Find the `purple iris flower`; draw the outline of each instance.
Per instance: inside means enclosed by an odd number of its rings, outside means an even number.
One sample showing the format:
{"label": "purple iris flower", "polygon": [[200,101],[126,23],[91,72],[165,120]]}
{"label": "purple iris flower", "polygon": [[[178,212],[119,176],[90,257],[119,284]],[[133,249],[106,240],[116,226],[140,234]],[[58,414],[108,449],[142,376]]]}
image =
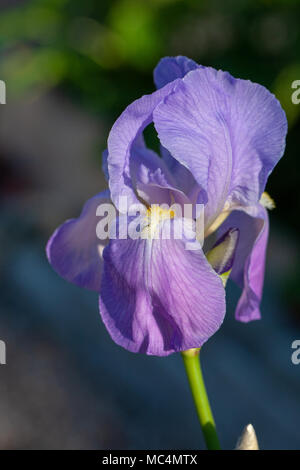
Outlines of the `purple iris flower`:
{"label": "purple iris flower", "polygon": [[[188,58],[180,56],[162,58],[154,72],[156,91],[137,100],[128,106],[115,123],[108,138],[108,150],[103,153],[103,168],[108,180],[109,190],[99,194],[87,201],[79,218],[67,221],[54,232],[47,245],[47,255],[50,263],[61,276],[77,285],[99,292],[101,316],[113,340],[128,350],[161,356],[200,346],[219,329],[225,314],[225,291],[221,275],[227,272],[243,290],[236,309],[236,319],[245,322],[261,318],[259,307],[262,295],[268,228],[267,206],[272,202],[264,191],[268,176],[284,152],[287,127],[285,114],[275,96],[262,86],[247,80],[236,79],[226,72],[200,66]],[[126,196],[129,205],[143,202],[146,212],[152,204],[204,204],[204,236],[215,235],[218,241],[207,257],[201,244],[192,251],[184,249],[189,233],[185,232],[186,239],[164,239],[166,223],[159,210],[156,220],[159,237],[154,239],[111,239],[107,244],[97,238],[96,229],[99,218],[96,214],[98,205],[111,199],[119,212],[118,225],[123,224],[119,196]],[[146,147],[142,131],[153,122],[161,144],[161,157]],[[175,230],[181,219],[172,216],[170,222]]]}

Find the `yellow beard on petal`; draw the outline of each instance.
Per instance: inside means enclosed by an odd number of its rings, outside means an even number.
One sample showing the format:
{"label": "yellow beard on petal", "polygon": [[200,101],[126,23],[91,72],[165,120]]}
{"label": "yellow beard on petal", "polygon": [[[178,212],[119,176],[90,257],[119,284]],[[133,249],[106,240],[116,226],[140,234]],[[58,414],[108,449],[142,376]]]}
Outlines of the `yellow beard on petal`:
{"label": "yellow beard on petal", "polygon": [[164,220],[173,219],[175,216],[175,212],[170,209],[165,209],[158,205],[152,205],[147,208],[146,219],[147,224],[143,229],[142,234],[142,238],[153,239],[151,238],[156,238],[158,230],[159,224]]}

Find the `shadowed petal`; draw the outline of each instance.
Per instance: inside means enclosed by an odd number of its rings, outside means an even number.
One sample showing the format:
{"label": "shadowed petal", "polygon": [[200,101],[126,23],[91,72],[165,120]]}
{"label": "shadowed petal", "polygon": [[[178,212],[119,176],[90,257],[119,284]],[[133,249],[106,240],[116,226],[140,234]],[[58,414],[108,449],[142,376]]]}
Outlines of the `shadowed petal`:
{"label": "shadowed petal", "polygon": [[210,68],[199,68],[188,73],[179,83],[175,91],[166,97],[154,110],[154,122],[162,145],[168,149],[173,157],[189,169],[198,183],[206,192],[207,205],[205,209],[206,226],[210,225],[224,208],[225,203],[230,207],[253,205],[257,204],[266,182],[267,177],[282,155],[285,147],[285,138],[287,127],[285,114],[276,98],[264,87],[246,80],[234,79],[230,74]]}
{"label": "shadowed petal", "polygon": [[[197,250],[188,251],[185,244],[187,240],[194,240],[194,233],[186,233],[183,239],[164,239],[169,221],[161,224],[159,238],[154,240],[111,240],[104,252],[104,269],[100,295],[100,311],[103,320],[113,340],[118,344],[131,351],[163,356],[178,351],[200,346],[219,329],[225,315],[225,292],[221,280],[208,263],[198,243]],[[181,219],[172,219],[171,223],[176,231]]]}
{"label": "shadowed petal", "polygon": [[[171,199],[170,196],[169,189],[175,190],[176,183],[164,161],[152,150],[146,147],[144,141],[142,134],[139,134],[131,146],[130,155],[130,182],[135,193],[150,205],[156,203],[165,203],[170,204]],[[108,168],[108,152],[106,149],[102,154],[102,169],[108,182],[109,179]],[[188,201],[186,197],[185,202]]]}
{"label": "shadowed petal", "polygon": [[166,204],[171,205],[176,202],[182,206],[191,202],[188,197],[180,188],[180,186],[169,170],[164,160],[157,155],[153,150],[147,149],[144,143],[140,138],[138,144],[135,143],[132,147],[132,156],[130,166],[130,172],[133,186],[136,190],[137,194],[148,204]]}
{"label": "shadowed petal", "polygon": [[260,305],[262,294],[264,278],[266,249],[267,245],[269,226],[268,215],[266,209],[259,204],[251,217],[243,211],[234,211],[220,228],[219,233],[225,232],[230,225],[238,228],[240,232],[240,236],[233,268],[230,276],[243,290],[236,309],[236,318],[243,322],[260,319]]}
{"label": "shadowed petal", "polygon": [[175,57],[165,57],[160,60],[158,64],[154,70],[154,81],[157,88],[161,88],[170,82],[178,78],[182,78],[190,71],[200,67],[197,63],[190,59],[184,56],[179,56]]}
{"label": "shadowed petal", "polygon": [[102,192],[88,200],[84,206],[80,216],[75,219],[70,219],[60,226],[53,234],[49,240],[47,246],[46,251],[49,262],[57,273],[65,279],[81,287],[97,291],[99,291],[100,287],[102,270],[102,251],[108,240],[98,240],[96,232],[96,227],[101,218],[96,215],[96,209],[101,203],[110,203],[109,190]]}
{"label": "shadowed petal", "polygon": [[106,180],[108,183],[109,178],[108,169],[108,151],[106,148],[102,153],[102,170],[104,174]]}
{"label": "shadowed petal", "polygon": [[218,240],[212,248],[206,255],[209,262],[215,271],[221,276],[224,286],[225,286],[233,266],[237,248],[239,236],[239,230],[236,228],[231,228],[223,234]]}

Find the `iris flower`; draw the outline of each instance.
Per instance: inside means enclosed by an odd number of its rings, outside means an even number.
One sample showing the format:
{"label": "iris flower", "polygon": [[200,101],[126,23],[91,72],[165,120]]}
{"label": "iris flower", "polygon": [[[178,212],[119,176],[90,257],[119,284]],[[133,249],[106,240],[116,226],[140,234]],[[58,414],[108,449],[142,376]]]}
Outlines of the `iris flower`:
{"label": "iris flower", "polygon": [[[272,207],[272,199],[264,192],[268,176],[284,153],[287,125],[285,114],[275,96],[262,86],[248,80],[238,79],[223,71],[201,66],[186,57],[164,57],[153,71],[157,90],[138,99],[128,106],[114,124],[108,138],[108,148],[103,155],[103,167],[110,188],[87,201],[79,218],[67,221],[54,232],[47,245],[47,256],[52,266],[62,277],[79,286],[97,291],[99,295],[100,314],[113,340],[130,351],[160,356],[199,347],[221,327],[225,313],[225,289],[222,275],[230,272],[230,277],[241,287],[241,295],[236,308],[236,318],[243,322],[259,319],[262,294],[269,223],[266,207]],[[99,218],[96,213],[97,207],[111,199],[118,211],[118,224],[122,226],[122,208],[119,201],[121,196],[126,198],[129,205],[143,204],[145,209],[144,219],[149,231],[154,225],[159,237],[131,239],[115,238],[106,243],[97,237],[96,228]],[[187,227],[184,239],[165,239],[166,222],[161,205],[175,203],[182,206],[187,203],[204,205],[204,233],[207,240],[213,234],[217,241],[212,251],[205,253],[202,245],[195,237],[196,249],[186,250],[186,242],[194,236]],[[161,145],[160,155],[146,147],[142,131],[153,122]],[[169,222],[175,231],[180,223],[188,222],[169,212]]]}

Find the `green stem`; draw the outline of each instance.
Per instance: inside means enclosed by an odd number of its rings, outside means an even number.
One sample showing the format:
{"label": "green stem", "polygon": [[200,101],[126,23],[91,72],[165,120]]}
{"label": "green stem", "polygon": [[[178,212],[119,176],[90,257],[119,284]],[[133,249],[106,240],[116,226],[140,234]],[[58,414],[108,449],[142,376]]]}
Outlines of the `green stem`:
{"label": "green stem", "polygon": [[196,408],[198,416],[202,429],[207,448],[209,450],[219,450],[221,449],[216,430],[216,427],[209,402],[204,382],[199,358],[200,348],[195,348],[182,352],[182,355],[186,371]]}

